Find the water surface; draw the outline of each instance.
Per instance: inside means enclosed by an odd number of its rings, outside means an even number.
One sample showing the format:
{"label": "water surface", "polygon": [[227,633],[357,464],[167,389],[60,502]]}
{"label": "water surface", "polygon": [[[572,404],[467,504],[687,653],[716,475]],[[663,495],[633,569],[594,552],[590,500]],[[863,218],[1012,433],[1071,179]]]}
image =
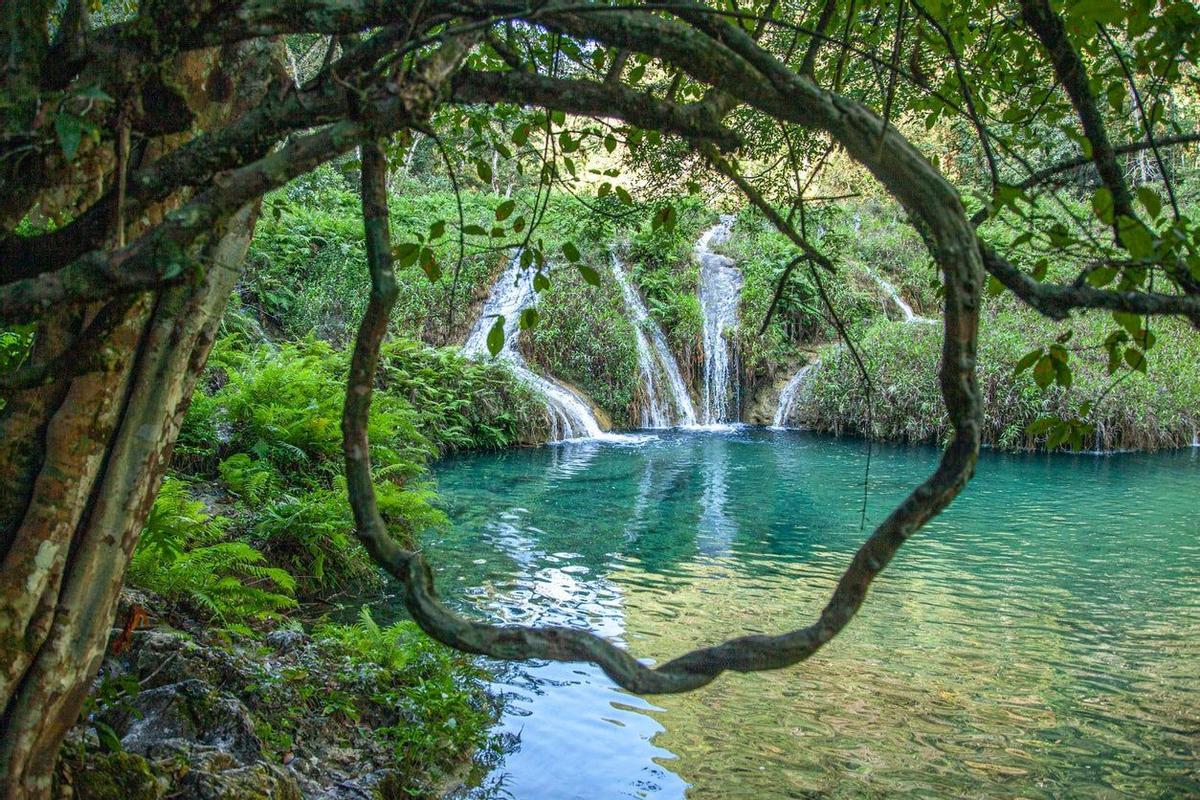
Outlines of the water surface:
{"label": "water surface", "polygon": [[[958,501],[907,545],[875,586],[858,618],[816,657],[788,671],[728,676],[693,694],[642,699],[615,688],[595,667],[578,664],[521,664],[504,667],[496,687],[509,701],[500,727],[520,742],[477,792],[480,797],[546,798],[1140,798],[1200,796],[1200,451],[1106,456],[983,455],[976,478]],[[638,446],[588,442],[457,458],[442,463],[437,475],[453,528],[425,542],[444,596],[495,621],[584,625],[629,647],[636,656],[661,660],[732,635],[793,629],[813,619],[864,533],[860,529],[864,444],[799,433],[748,429],[726,433],[665,433]],[[935,449],[876,446],[871,469],[867,529],[936,464]]]}

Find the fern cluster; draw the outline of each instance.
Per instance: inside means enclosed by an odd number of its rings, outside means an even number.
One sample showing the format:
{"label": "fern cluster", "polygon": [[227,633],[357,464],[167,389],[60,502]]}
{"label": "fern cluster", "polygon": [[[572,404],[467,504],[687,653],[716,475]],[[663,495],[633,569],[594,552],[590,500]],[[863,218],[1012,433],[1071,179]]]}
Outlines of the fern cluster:
{"label": "fern cluster", "polygon": [[470,751],[485,745],[492,716],[478,688],[483,674],[467,657],[425,637],[414,623],[406,620],[382,627],[363,606],[357,622],[348,625],[332,624],[316,626],[314,637],[327,653],[348,658],[357,676],[369,683],[375,700],[400,713],[402,722],[378,726],[374,732],[391,748],[398,763],[417,765],[425,774],[443,774],[457,763],[455,754]]}
{"label": "fern cluster", "polygon": [[[348,356],[325,342],[311,339],[275,347],[230,334],[216,344],[203,381],[194,396],[179,438],[173,469],[192,480],[206,482],[229,502],[226,517],[210,518],[188,498],[182,483],[173,481],[155,506],[131,581],[174,597],[195,594],[188,602],[216,617],[240,618],[253,615],[221,606],[209,596],[219,586],[189,570],[208,570],[209,575],[254,577],[251,569],[279,569],[291,594],[303,599],[326,599],[338,593],[365,588],[382,577],[356,539],[344,481],[340,424]],[[445,523],[426,466],[440,454],[466,448],[496,448],[535,439],[545,421],[539,401],[501,365],[472,362],[451,349],[438,349],[402,338],[385,347],[369,429],[379,506],[394,536],[411,544],[422,531]],[[263,611],[273,610],[265,597]]]}
{"label": "fern cluster", "polygon": [[264,554],[246,542],[228,538],[226,521],[205,511],[203,503],[189,497],[186,482],[167,476],[150,513],[129,567],[128,581],[175,603],[181,603],[216,619],[230,624],[273,616],[297,603],[294,598],[295,581],[286,570],[267,564]]}

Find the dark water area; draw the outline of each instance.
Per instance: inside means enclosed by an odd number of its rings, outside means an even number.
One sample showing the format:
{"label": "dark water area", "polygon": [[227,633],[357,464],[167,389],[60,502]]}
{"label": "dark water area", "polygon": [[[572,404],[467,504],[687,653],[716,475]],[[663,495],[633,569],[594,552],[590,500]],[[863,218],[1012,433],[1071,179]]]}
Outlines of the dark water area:
{"label": "dark water area", "polygon": [[[495,688],[507,701],[500,728],[520,741],[476,792],[477,797],[548,798],[1135,798],[1200,796],[1200,449],[1164,453],[1093,456],[983,453],[976,477],[958,501],[904,546],[847,630],[807,663],[784,671],[723,677],[693,694],[642,699],[620,690],[589,664],[501,664]],[[639,443],[582,442],[449,459],[437,468],[438,487],[453,525],[424,541],[444,597],[492,621],[584,626],[625,645],[637,656],[659,661],[736,634],[781,632],[812,621],[865,533],[860,527],[865,444],[797,432],[746,430],[660,433]],[[866,518],[867,530],[936,465],[933,448],[874,445]]]}

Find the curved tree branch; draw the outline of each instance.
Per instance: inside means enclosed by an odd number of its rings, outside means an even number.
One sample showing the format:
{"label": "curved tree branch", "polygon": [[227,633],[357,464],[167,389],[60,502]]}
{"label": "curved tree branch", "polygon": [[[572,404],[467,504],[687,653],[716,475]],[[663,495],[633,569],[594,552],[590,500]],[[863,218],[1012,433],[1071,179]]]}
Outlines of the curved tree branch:
{"label": "curved tree branch", "polygon": [[[1092,150],[1092,159],[1103,183],[1112,192],[1114,217],[1121,216],[1137,219],[1132,206],[1132,198],[1124,176],[1115,158],[1115,153],[1089,83],[1088,73],[1081,57],[1069,39],[1062,19],[1052,8],[1048,0],[1020,0],[1022,18],[1038,38],[1049,56],[1055,75],[1064,87],[1075,109]],[[1120,237],[1114,220],[1114,234]]]}
{"label": "curved tree branch", "polygon": [[492,72],[463,69],[454,77],[451,100],[466,103],[497,103],[501,102],[534,104],[578,114],[617,117],[639,127],[674,133],[689,139],[710,141],[723,150],[734,150],[741,144],[740,137],[712,115],[708,106],[701,104],[682,105],[652,97],[617,84],[554,78],[524,71]]}
{"label": "curved tree branch", "polygon": [[1066,319],[1073,309],[1101,309],[1146,315],[1176,315],[1188,317],[1196,327],[1200,329],[1200,295],[1182,294],[1168,294],[1144,291],[1115,291],[1083,286],[1039,283],[1003,258],[984,242],[979,241],[978,245],[985,269],[1032,308],[1052,319]]}
{"label": "curved tree branch", "polygon": [[[926,240],[943,273],[945,293],[941,388],[954,434],[935,472],[894,509],[855,554],[817,620],[805,627],[775,636],[760,635],[737,637],[715,646],[695,650],[652,669],[627,652],[590,632],[559,627],[496,626],[464,619],[437,598],[431,571],[419,553],[402,547],[390,538],[374,504],[366,433],[373,366],[387,322],[387,271],[378,260],[370,266],[376,287],[359,332],[343,421],[347,470],[354,473],[352,500],[360,539],[374,559],[402,583],[406,607],[421,627],[434,638],[460,650],[507,659],[544,659],[594,662],[620,686],[638,693],[680,693],[707,684],[726,670],[751,671],[782,668],[808,658],[843,629],[864,601],[869,586],[913,532],[948,505],[972,475],[979,448],[982,410],[974,369],[982,269],[974,235],[956,194],[913,147],[866,109],[849,100],[821,93],[808,79],[789,84],[780,70],[772,78],[787,91],[785,97],[773,96],[810,124],[826,130],[882,181],[922,223]],[[678,67],[694,70],[706,49],[696,50],[688,45],[703,42],[672,23],[645,42],[638,40],[663,22],[647,16],[623,19],[614,40],[634,33],[629,45],[645,52],[672,41],[668,58]],[[735,70],[714,80],[721,90],[736,93],[742,61],[734,56]],[[739,49],[758,59],[755,42],[737,41],[737,31],[716,30],[722,41],[734,41]]]}
{"label": "curved tree branch", "polygon": [[[1024,190],[1046,183],[1051,179],[1065,172],[1092,164],[1092,159],[1081,156],[1061,161],[1034,172],[1014,187]],[[1158,147],[1162,147],[1200,143],[1200,132],[1158,138],[1153,141]],[[1140,152],[1153,147],[1151,141],[1138,141],[1114,147],[1114,153],[1121,155]],[[976,212],[971,219],[972,224],[977,227],[988,219],[989,209],[985,207]]]}
{"label": "curved tree branch", "polygon": [[60,269],[0,286],[0,321],[11,323],[34,319],[56,304],[87,302],[190,279],[185,266],[194,263],[190,251],[196,239],[238,208],[355,146],[367,132],[382,133],[425,123],[443,95],[449,79],[472,44],[473,38],[452,39],[424,60],[406,84],[403,92],[388,95],[383,101],[363,110],[364,120],[357,122],[343,120],[293,140],[281,149],[219,177],[212,186],[169,215],[161,223],[127,247],[113,251],[93,250]]}

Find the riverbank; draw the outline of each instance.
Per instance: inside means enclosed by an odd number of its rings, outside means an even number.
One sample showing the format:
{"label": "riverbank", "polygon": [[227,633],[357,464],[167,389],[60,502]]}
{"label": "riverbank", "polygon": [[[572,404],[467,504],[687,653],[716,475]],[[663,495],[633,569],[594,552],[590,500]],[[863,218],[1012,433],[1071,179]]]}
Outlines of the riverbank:
{"label": "riverbank", "polygon": [[357,624],[290,622],[231,630],[198,618],[156,596],[137,590],[125,591],[112,646],[82,720],[69,735],[59,772],[60,795],[85,800],[161,800],[172,797],[277,800],[322,800],[438,798],[472,778],[472,770],[494,758],[497,740],[487,732],[497,712],[484,688],[483,673],[470,659],[434,644],[410,623],[381,626],[364,610]]}
{"label": "riverbank", "polygon": [[[79,800],[157,800],[168,797],[268,798],[272,800],[347,800],[351,798],[436,798],[466,778],[472,763],[490,758],[495,709],[485,690],[487,676],[473,660],[433,642],[410,623],[378,624],[367,609],[348,622],[342,606],[350,597],[383,596],[383,575],[357,542],[341,470],[340,420],[347,355],[316,339],[276,344],[237,333],[219,340],[186,415],[171,466],[130,563],[126,593],[101,676],[63,755],[60,781]],[[539,441],[546,435],[541,405],[501,364],[478,364],[411,340],[394,340],[384,348],[369,434],[380,506],[393,534],[411,545],[420,532],[445,524],[427,473],[431,460],[459,450],[497,448]],[[241,315],[233,314],[228,327],[245,330]]]}

